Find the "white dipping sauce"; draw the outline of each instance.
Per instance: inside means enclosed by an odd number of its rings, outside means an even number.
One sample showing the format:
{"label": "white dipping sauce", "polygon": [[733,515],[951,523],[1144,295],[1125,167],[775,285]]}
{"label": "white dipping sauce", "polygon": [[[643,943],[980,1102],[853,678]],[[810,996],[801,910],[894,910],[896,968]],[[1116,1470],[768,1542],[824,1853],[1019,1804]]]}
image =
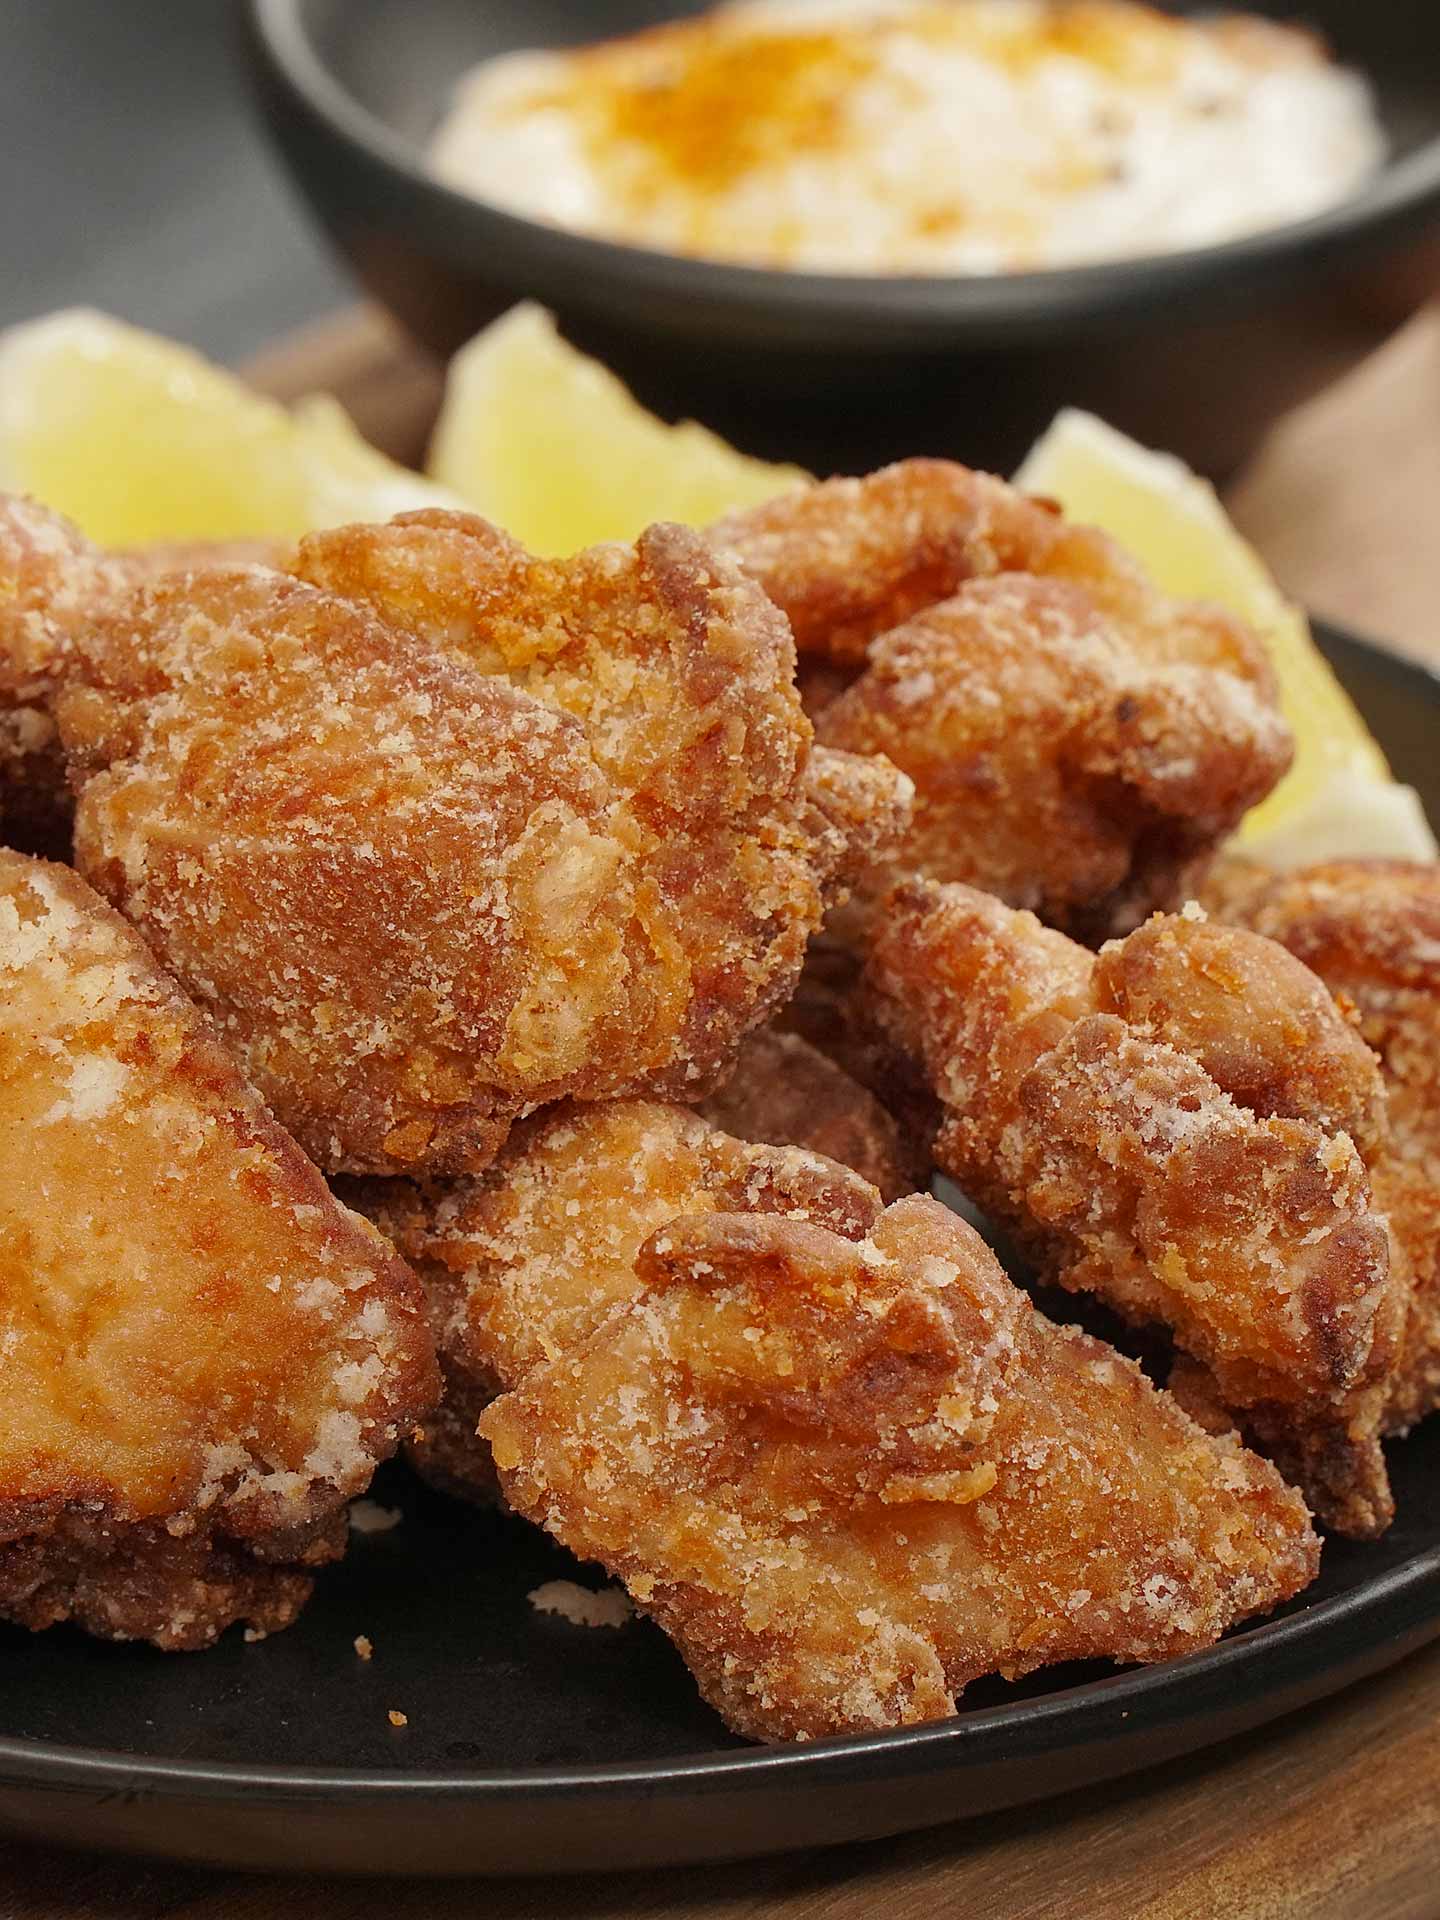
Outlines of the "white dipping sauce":
{"label": "white dipping sauce", "polygon": [[588,49],[511,54],[486,62],[466,77],[431,149],[438,177],[502,207],[567,228],[673,252],[790,268],[866,272],[991,273],[1060,266],[1202,246],[1301,219],[1348,197],[1383,161],[1385,146],[1366,81],[1332,64],[1320,43],[1302,32],[1243,15],[1181,20],[1128,0],[743,0],[700,17]]}

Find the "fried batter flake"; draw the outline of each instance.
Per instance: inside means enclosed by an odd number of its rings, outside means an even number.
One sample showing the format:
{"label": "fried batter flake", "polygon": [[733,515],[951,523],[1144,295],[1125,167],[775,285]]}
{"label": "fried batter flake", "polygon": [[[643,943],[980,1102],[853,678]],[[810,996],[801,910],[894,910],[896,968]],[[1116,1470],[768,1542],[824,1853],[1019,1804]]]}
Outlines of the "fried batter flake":
{"label": "fried batter flake", "polygon": [[307,1569],[343,1551],[345,1505],[433,1400],[438,1384],[417,1281],[379,1234],[334,1201],[319,1175],[246,1086],[203,1018],[156,965],[136,936],[72,871],[0,852],[0,1121],[8,1152],[0,1215],[0,1615],[37,1630],[68,1618],[107,1638],[143,1638],[173,1650],[204,1646],[237,1619],[265,1632],[289,1623],[310,1591]]}
{"label": "fried batter flake", "polygon": [[1393,1511],[1378,1434],[1406,1304],[1406,1276],[1391,1269],[1387,1235],[1358,1146],[1383,1126],[1383,1100],[1373,1060],[1319,980],[1273,942],[1193,916],[1159,917],[1096,957],[987,895],[959,886],[913,885],[891,898],[868,969],[872,1019],[890,1042],[921,1062],[945,1109],[935,1157],[975,1200],[1014,1231],[1046,1278],[1099,1296],[1132,1322],[1160,1322],[1211,1378],[1210,1395],[1264,1445],[1331,1527],[1365,1537],[1383,1531]]}
{"label": "fried batter flake", "polygon": [[707,1211],[628,1239],[632,1293],[580,1339],[564,1337],[482,1416],[508,1500],[584,1558],[599,1560],[676,1642],[706,1698],[737,1732],[768,1742],[891,1727],[948,1716],[970,1680],[1073,1658],[1162,1659],[1208,1644],[1236,1620],[1291,1596],[1313,1577],[1318,1550],[1301,1500],[1232,1438],[1209,1438],[1133,1366],[1096,1341],[1043,1321],[971,1230],[935,1202],[919,1196],[897,1202],[858,1235],[785,1215]]}
{"label": "fried batter flake", "polygon": [[835,480],[725,520],[713,531],[790,616],[801,653],[819,657],[804,682],[819,741],[851,752],[884,753],[916,782],[915,822],[893,863],[876,868],[864,890],[872,902],[899,872],[976,885],[1086,939],[1134,927],[1152,907],[1175,904],[1216,844],[1286,771],[1292,751],[1264,646],[1222,609],[1167,599],[1106,534],[1067,523],[1049,503],[1026,497],[997,479],[942,461],[910,460],[859,480]]}
{"label": "fried batter flake", "polygon": [[1398,1253],[1412,1274],[1413,1297],[1386,1410],[1387,1431],[1402,1432],[1440,1406],[1440,865],[1378,861],[1331,862],[1280,877],[1237,860],[1222,863],[1208,895],[1216,912],[1279,942],[1313,970],[1354,1014],[1364,1039],[1376,1054],[1385,1088],[1388,1131],[1363,1142],[1378,1203],[1389,1219]]}
{"label": "fried batter flake", "polygon": [[783,619],[758,589],[684,528],[666,527],[563,563],[536,562],[483,520],[427,513],[306,541],[293,578],[262,570],[198,569],[163,577],[93,610],[54,703],[78,799],[76,861],[219,1021],[255,1084],[309,1152],[330,1171],[452,1173],[483,1166],[520,1113],[565,1096],[698,1098],[725,1073],[742,1038],[788,996],[810,935],[855,868],[879,856],[908,809],[907,783],[884,763],[816,752],[793,686],[793,648]]}

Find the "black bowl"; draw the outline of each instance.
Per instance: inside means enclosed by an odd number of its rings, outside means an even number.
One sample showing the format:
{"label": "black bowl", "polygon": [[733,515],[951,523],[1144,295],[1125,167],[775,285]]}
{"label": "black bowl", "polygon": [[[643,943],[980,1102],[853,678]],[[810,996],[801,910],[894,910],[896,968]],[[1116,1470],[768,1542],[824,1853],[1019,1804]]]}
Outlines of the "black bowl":
{"label": "black bowl", "polygon": [[989,278],[826,275],[736,267],[607,243],[511,215],[440,184],[426,173],[422,151],[461,72],[496,51],[620,34],[696,6],[673,0],[246,0],[245,39],[267,117],[306,197],[365,285],[422,341],[443,355],[518,297],[533,296],[556,310],[573,339],[601,355],[661,412],[698,416],[756,452],[799,459],[820,470],[871,466],[908,453],[947,452],[1006,472],[1061,403],[1082,404],[1217,475],[1235,468],[1274,419],[1373,347],[1440,284],[1440,7],[1435,0],[1247,0],[1261,14],[1305,13],[1374,84],[1393,149],[1390,163],[1365,190],[1327,214],[1223,246],[1114,264]]}

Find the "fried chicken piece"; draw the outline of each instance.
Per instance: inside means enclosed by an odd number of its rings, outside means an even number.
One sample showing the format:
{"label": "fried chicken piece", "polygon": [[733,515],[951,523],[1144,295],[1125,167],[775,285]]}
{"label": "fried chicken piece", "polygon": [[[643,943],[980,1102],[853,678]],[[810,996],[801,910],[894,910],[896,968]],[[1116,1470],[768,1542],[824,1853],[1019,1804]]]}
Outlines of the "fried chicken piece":
{"label": "fried chicken piece", "polygon": [[[696,837],[727,847],[735,820],[762,798],[803,789],[809,831],[827,840],[827,862],[844,888],[896,842],[910,819],[911,785],[886,761],[841,751],[807,752],[810,731],[797,723],[793,649],[782,621],[739,573],[684,527],[652,527],[630,548],[610,543],[559,561],[532,556],[509,535],[474,515],[428,510],[402,516],[383,528],[350,526],[303,540],[295,567],[298,578],[373,609],[391,628],[443,649],[582,722],[590,754],[618,795],[637,833],[685,835],[688,851],[679,856],[679,886],[694,888]],[[749,847],[753,886],[764,893],[772,883],[757,848]],[[656,875],[668,895],[678,888],[663,866]],[[732,903],[716,915],[723,926],[736,914]]]}
{"label": "fried chicken piece", "polygon": [[1291,1597],[1314,1576],[1318,1551],[1302,1501],[1232,1437],[1209,1438],[1131,1364],[1089,1337],[1044,1321],[969,1227],[927,1197],[902,1199],[855,1235],[784,1215],[712,1211],[677,1219],[634,1246],[635,1293],[578,1342],[564,1338],[481,1418],[509,1501],[582,1557],[600,1561],[675,1641],[705,1696],[736,1732],[764,1741],[805,1739],[945,1718],[972,1679],[1078,1658],[1158,1661],[1209,1644],[1238,1619]]}
{"label": "fried chicken piece", "polygon": [[888,1201],[925,1188],[932,1170],[929,1155],[875,1096],[825,1054],[796,1033],[770,1027],[746,1038],[735,1072],[725,1085],[698,1106],[701,1116],[713,1126],[743,1140],[779,1146],[794,1145],[814,1151],[855,1170]]}
{"label": "fried chicken piece", "polygon": [[1053,510],[993,477],[941,459],[913,458],[862,477],[832,479],[730,515],[711,527],[714,542],[730,552],[788,615],[800,654],[852,669],[863,666],[873,640],[925,609],[950,598],[967,581],[1003,572],[1043,570],[1036,563],[1064,527]]}
{"label": "fried chicken piece", "polygon": [[100,608],[142,578],[203,565],[280,562],[282,550],[262,542],[181,543],[106,556],[91,547],[71,524],[26,499],[0,494],[0,832],[6,843],[30,852],[68,853],[74,805],[52,710],[55,691],[72,661],[74,638],[92,622]]}
{"label": "fried chicken piece", "polygon": [[1082,587],[1020,575],[981,580],[874,642],[866,671],[817,716],[817,738],[830,745],[861,753],[885,753],[915,781],[915,821],[892,866],[878,868],[865,888],[871,901],[906,872],[974,884],[1084,937],[1131,928],[1154,907],[1174,904],[1219,842],[1272,787],[1290,760],[1289,738],[1267,695],[1235,673],[1169,651],[1150,654]]}
{"label": "fried chicken piece", "polygon": [[106,593],[111,577],[105,562],[69,523],[26,499],[0,494],[0,832],[6,843],[28,850],[59,853],[67,845],[72,807],[52,706],[54,687],[68,660],[73,627]]}
{"label": "fried chicken piece", "polygon": [[495,1490],[490,1450],[476,1434],[477,1419],[492,1398],[545,1357],[575,1344],[636,1289],[635,1256],[644,1239],[677,1216],[708,1211],[785,1213],[859,1236],[882,1205],[876,1191],[854,1171],[800,1149],[748,1144],[729,1137],[684,1108],[652,1102],[623,1101],[552,1109],[518,1126],[498,1160],[480,1176],[428,1191],[406,1181],[366,1181],[346,1189],[353,1202],[388,1235],[423,1279],[446,1385],[442,1408],[411,1455],[427,1478],[451,1490],[484,1499]]}
{"label": "fried chicken piece", "polygon": [[260,569],[174,573],[101,607],[78,641],[54,702],[78,798],[76,862],[222,1024],[250,1077],[303,1146],[329,1171],[452,1173],[484,1165],[521,1112],[567,1095],[699,1097],[727,1071],[741,1038],[787,997],[823,908],[893,835],[907,803],[905,782],[883,763],[812,751],[784,621],[760,592],[683,528],[652,527],[633,548],[607,547],[565,563],[535,563],[482,520],[426,513],[306,542],[297,579]]}
{"label": "fried chicken piece", "polygon": [[1152,907],[1176,904],[1218,842],[1285,772],[1293,750],[1263,645],[1223,610],[1166,598],[1103,532],[1068,524],[1049,503],[1026,497],[995,478],[941,461],[917,460],[783,497],[721,523],[713,532],[789,614],[802,655],[816,655],[802,682],[821,743],[857,753],[884,753],[916,782],[915,822],[893,863],[879,865],[863,891],[871,906],[898,873],[973,884],[1088,940],[1135,926]]}
{"label": "fried chicken piece", "polygon": [[153,961],[135,934],[71,871],[0,851],[0,1121],[7,1149],[0,1228],[0,1616],[37,1630],[70,1619],[96,1634],[177,1649],[204,1647],[236,1620],[268,1632],[292,1621],[311,1589],[308,1569],[339,1556],[345,1542],[345,1506],[433,1400],[439,1387],[418,1282],[377,1232],[333,1201],[321,1178],[246,1086],[206,1022]]}
{"label": "fried chicken piece", "polygon": [[789,616],[799,652],[853,668],[865,664],[874,640],[977,580],[1008,574],[1035,576],[1084,588],[1149,655],[1198,661],[1226,670],[1268,692],[1273,685],[1264,648],[1244,625],[1217,607],[1162,596],[1118,544],[1101,530],[1068,522],[1053,502],[1024,494],[1000,479],[942,459],[905,460],[860,478],[840,478],[781,496],[723,519],[710,529],[713,542],[733,555]]}
{"label": "fried chicken piece", "polygon": [[676,1640],[707,1696],[738,1731],[767,1740],[883,1726],[945,1715],[970,1678],[1071,1657],[1161,1658],[1206,1643],[1236,1619],[1290,1596],[1314,1574],[1316,1548],[1301,1502],[1232,1439],[1211,1440],[1107,1347],[1041,1320],[970,1231],[932,1202],[908,1199],[882,1213],[879,1194],[851,1172],[812,1153],[743,1145],[677,1107],[627,1102],[556,1110],[518,1127],[496,1165],[438,1197],[403,1182],[365,1183],[364,1205],[414,1261],[428,1288],[450,1389],[445,1420],[428,1424],[423,1469],[453,1486],[484,1491],[494,1446],[508,1499],[581,1555],[600,1559]]}
{"label": "fried chicken piece", "polygon": [[1232,858],[1218,867],[1207,899],[1220,916],[1251,927],[1295,953],[1355,1013],[1364,1039],[1378,1058],[1386,1095],[1389,1132],[1366,1151],[1377,1202],[1389,1219],[1400,1253],[1411,1269],[1414,1294],[1386,1411],[1387,1431],[1403,1432],[1440,1405],[1440,865],[1373,860],[1329,863],[1281,876]]}
{"label": "fried chicken piece", "polygon": [[1371,1056],[1315,975],[1270,941],[1196,917],[1158,918],[1095,956],[986,895],[964,887],[915,884],[893,896],[868,967],[872,1017],[888,1040],[921,1061],[946,1111],[935,1149],[938,1163],[1019,1239],[1045,1278],[1100,1297],[1133,1323],[1160,1323],[1211,1378],[1211,1395],[1267,1450],[1332,1528],[1366,1538],[1384,1530],[1393,1510],[1378,1433],[1406,1306],[1406,1277],[1391,1268],[1385,1219],[1374,1206],[1361,1150],[1383,1125],[1383,1097]]}

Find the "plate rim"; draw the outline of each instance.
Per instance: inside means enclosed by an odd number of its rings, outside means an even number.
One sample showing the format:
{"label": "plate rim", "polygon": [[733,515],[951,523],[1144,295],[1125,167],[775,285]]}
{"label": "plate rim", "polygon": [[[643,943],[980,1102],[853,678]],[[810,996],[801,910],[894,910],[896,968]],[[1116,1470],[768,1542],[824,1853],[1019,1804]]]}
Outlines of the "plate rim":
{"label": "plate rim", "polygon": [[[1199,1652],[1110,1674],[1035,1698],[978,1709],[910,1727],[796,1743],[673,1756],[661,1760],[455,1771],[274,1766],[139,1756],[25,1738],[0,1738],[0,1784],[55,1789],[143,1791],[159,1799],[178,1795],[224,1799],[239,1793],[291,1800],[454,1798],[503,1801],[513,1797],[541,1801],[628,1790],[683,1792],[742,1784],[760,1787],[787,1773],[861,1775],[876,1756],[903,1755],[913,1762],[909,1772],[927,1772],[956,1748],[992,1737],[1030,1734],[1057,1720],[1097,1724],[1127,1717],[1131,1706],[1160,1699],[1181,1718],[1187,1695],[1201,1696],[1230,1670],[1276,1653],[1309,1652],[1315,1639],[1340,1638],[1353,1615],[1395,1614],[1396,1659],[1423,1638],[1440,1637],[1440,1544],[1438,1540],[1397,1565],[1329,1599],[1300,1606],[1282,1619],[1264,1621]],[[1404,1603],[1434,1587],[1436,1606],[1406,1622]],[[1251,1699],[1256,1704],[1283,1689],[1284,1674],[1276,1671]]]}
{"label": "plate rim", "polygon": [[[1056,1721],[1069,1723],[1072,1744],[1113,1731],[1136,1707],[1161,1705],[1165,1725],[1185,1719],[1233,1669],[1260,1666],[1261,1683],[1235,1713],[1235,1731],[1280,1718],[1305,1702],[1283,1703],[1287,1690],[1313,1700],[1339,1691],[1440,1635],[1440,1543],[1440,1539],[1342,1592],[1241,1630],[1209,1648],[1170,1660],[1121,1670],[1034,1698],[979,1708],[916,1726],[774,1746],[749,1746],[648,1760],[453,1771],[262,1765],[152,1756],[0,1734],[0,1788],[174,1801],[341,1807],[373,1801],[392,1807],[433,1800],[497,1805],[598,1799],[632,1790],[654,1799],[708,1792],[757,1791],[795,1779],[821,1789],[866,1778],[877,1759],[897,1761],[907,1776],[919,1777],[965,1765],[965,1750],[979,1742],[1007,1759]],[[1313,635],[1328,659],[1364,661],[1364,666],[1440,705],[1440,673],[1415,657],[1319,616],[1312,616]],[[1334,1686],[1302,1688],[1303,1666],[1316,1641],[1336,1646]],[[1379,1630],[1345,1661],[1346,1628],[1358,1614]]]}

